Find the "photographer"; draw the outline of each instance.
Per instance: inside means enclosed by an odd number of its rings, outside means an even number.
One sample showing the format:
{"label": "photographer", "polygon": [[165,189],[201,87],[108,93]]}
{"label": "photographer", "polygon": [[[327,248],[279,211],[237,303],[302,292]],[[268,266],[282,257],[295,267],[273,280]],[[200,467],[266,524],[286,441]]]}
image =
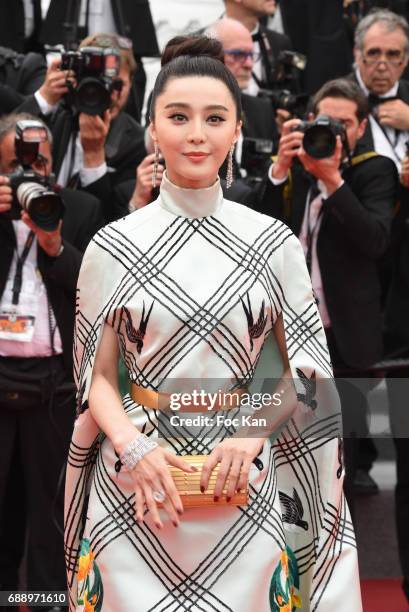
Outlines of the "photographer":
{"label": "photographer", "polygon": [[62,529],[62,503],[63,491],[61,473],[65,463],[75,414],[75,403],[72,379],[72,345],[76,284],[83,253],[92,236],[103,225],[99,202],[89,194],[53,187],[50,175],[52,163],[50,135],[45,125],[33,116],[21,114],[0,119],[0,447],[0,589],[16,590],[18,586],[18,572],[25,542],[14,534],[27,533],[27,552],[26,589],[33,591],[65,590],[65,578]]}
{"label": "photographer", "polygon": [[[242,129],[235,150],[235,178],[241,178],[247,174],[252,179],[252,170],[263,176],[263,165],[269,164],[271,156],[278,143],[278,132],[274,117],[274,109],[271,100],[259,98],[244,93],[250,81],[255,57],[253,40],[247,28],[237,20],[226,17],[217,21],[206,30],[206,35],[220,41],[223,47],[224,61],[227,67],[236,79],[242,93]],[[243,168],[243,164],[248,158],[247,152],[251,146],[255,148],[260,140],[269,141],[269,151],[262,160],[259,156],[251,168]],[[243,169],[247,172],[241,174]],[[223,176],[223,169],[220,174]]]}
{"label": "photographer", "polygon": [[[314,131],[311,124],[304,125],[298,120],[292,120],[284,124],[277,158],[271,169],[263,201],[264,212],[286,221],[300,239],[304,249],[326,334],[335,374],[350,377],[365,376],[365,370],[382,357],[382,325],[380,291],[377,261],[387,249],[396,194],[397,182],[396,170],[392,161],[367,149],[357,142],[366,129],[367,104],[364,96],[357,85],[346,79],[339,79],[326,83],[312,99],[312,118],[325,115],[329,126]],[[356,448],[349,436],[366,434],[366,396],[351,385],[341,385],[338,380],[343,409],[347,469],[346,490],[351,504],[352,498],[351,491],[355,468],[354,457]],[[319,150],[326,142],[328,151]],[[306,153],[307,143],[309,150],[316,158]]]}
{"label": "photographer", "polygon": [[[114,187],[134,177],[135,168],[145,156],[144,131],[123,109],[127,101],[130,85],[135,67],[135,61],[131,49],[121,47],[121,40],[112,35],[99,34],[87,38],[80,44],[80,49],[112,50],[120,55],[119,75],[109,84],[110,96],[110,106],[103,112],[102,116],[78,111],[75,106],[76,98],[68,95],[67,78],[73,83],[74,91],[79,85],[78,75],[73,70],[60,70],[60,60],[54,60],[47,72],[45,82],[32,98],[26,101],[19,109],[48,117],[54,139],[54,170],[59,184],[85,190],[99,198],[103,205],[104,215],[107,222],[123,216],[127,211],[119,207],[114,197]],[[89,100],[94,101],[92,94]]]}
{"label": "photographer", "polygon": [[252,35],[254,43],[254,51],[257,55],[257,60],[254,64],[252,72],[252,78],[245,92],[251,95],[257,95],[260,88],[270,89],[274,86],[271,81],[275,63],[280,51],[292,49],[291,40],[285,35],[276,32],[267,28],[258,20],[273,14],[275,10],[275,2],[260,2],[260,0],[247,0],[245,3],[238,0],[224,0],[225,4],[225,16],[240,21],[248,30]]}

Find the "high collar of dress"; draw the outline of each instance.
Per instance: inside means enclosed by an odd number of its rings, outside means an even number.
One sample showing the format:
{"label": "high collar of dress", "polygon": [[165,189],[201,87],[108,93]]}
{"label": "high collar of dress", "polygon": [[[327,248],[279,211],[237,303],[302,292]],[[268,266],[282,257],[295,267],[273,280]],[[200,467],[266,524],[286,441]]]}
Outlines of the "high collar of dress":
{"label": "high collar of dress", "polygon": [[200,218],[212,215],[221,208],[223,201],[223,194],[220,183],[219,177],[214,184],[209,187],[197,189],[182,188],[176,185],[169,180],[165,170],[160,187],[160,196],[159,201],[163,208],[175,215],[190,218]]}

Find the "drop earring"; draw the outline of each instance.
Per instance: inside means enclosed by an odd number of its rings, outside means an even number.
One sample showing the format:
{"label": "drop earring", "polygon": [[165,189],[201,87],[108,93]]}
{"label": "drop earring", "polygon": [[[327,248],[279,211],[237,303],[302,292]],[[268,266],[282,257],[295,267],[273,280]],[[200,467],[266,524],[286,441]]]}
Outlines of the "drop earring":
{"label": "drop earring", "polygon": [[157,184],[157,174],[160,156],[159,158],[159,149],[158,145],[156,141],[154,141],[154,154],[155,154],[153,167],[152,180],[152,188],[155,188]]}
{"label": "drop earring", "polygon": [[232,144],[228,156],[227,166],[226,181],[226,187],[228,190],[231,186],[233,182],[233,156],[235,144]]}

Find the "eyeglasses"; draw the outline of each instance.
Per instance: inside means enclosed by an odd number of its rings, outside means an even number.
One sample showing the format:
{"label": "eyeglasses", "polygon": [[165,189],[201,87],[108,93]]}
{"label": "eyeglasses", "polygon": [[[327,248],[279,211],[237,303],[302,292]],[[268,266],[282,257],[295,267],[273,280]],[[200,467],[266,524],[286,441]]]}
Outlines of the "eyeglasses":
{"label": "eyeglasses", "polygon": [[407,54],[403,51],[395,49],[390,49],[383,52],[378,48],[374,48],[372,49],[368,49],[363,55],[363,59],[365,64],[370,66],[384,62],[396,67],[401,66]]}
{"label": "eyeglasses", "polygon": [[256,52],[250,51],[246,51],[239,49],[232,49],[230,50],[224,50],[224,54],[230,57],[232,61],[237,63],[244,64],[248,59],[252,59],[253,62],[257,62],[260,57],[260,54]]}

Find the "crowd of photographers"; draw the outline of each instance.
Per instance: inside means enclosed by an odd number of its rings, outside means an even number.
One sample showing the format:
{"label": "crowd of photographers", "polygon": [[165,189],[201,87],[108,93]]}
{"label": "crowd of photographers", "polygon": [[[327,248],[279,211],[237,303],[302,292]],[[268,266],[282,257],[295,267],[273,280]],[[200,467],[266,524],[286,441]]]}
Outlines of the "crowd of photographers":
{"label": "crowd of photographers", "polygon": [[[326,335],[342,403],[344,425],[345,489],[353,511],[355,492],[374,493],[378,487],[368,474],[376,458],[376,448],[368,436],[366,395],[375,376],[386,376],[390,419],[397,461],[396,520],[405,594],[409,597],[409,452],[409,421],[404,404],[409,384],[409,83],[403,77],[409,61],[409,28],[398,1],[390,4],[397,12],[384,9],[370,11],[374,2],[307,2],[248,0],[225,0],[225,13],[203,32],[221,42],[223,59],[242,89],[243,129],[234,152],[234,183],[227,191],[225,166],[220,173],[225,196],[286,222],[301,240]],[[141,57],[158,53],[148,1],[137,5],[121,0],[111,14],[112,28],[95,34],[87,12],[80,27],[82,2],[67,3],[72,13],[61,32],[63,2],[51,2],[42,31],[48,33],[48,49],[37,38],[39,13],[22,55],[20,47],[0,49],[0,590],[17,590],[22,559],[26,557],[25,585],[28,590],[65,591],[62,534],[63,470],[75,413],[71,358],[76,284],[83,251],[98,228],[155,200],[152,173],[159,186],[165,166],[153,151],[142,116],[145,81]],[[170,41],[162,53],[166,60],[184,41],[183,35]],[[305,31],[296,30],[301,11],[305,11]],[[321,40],[313,28],[320,11]],[[57,601],[49,610],[63,609]]]}

